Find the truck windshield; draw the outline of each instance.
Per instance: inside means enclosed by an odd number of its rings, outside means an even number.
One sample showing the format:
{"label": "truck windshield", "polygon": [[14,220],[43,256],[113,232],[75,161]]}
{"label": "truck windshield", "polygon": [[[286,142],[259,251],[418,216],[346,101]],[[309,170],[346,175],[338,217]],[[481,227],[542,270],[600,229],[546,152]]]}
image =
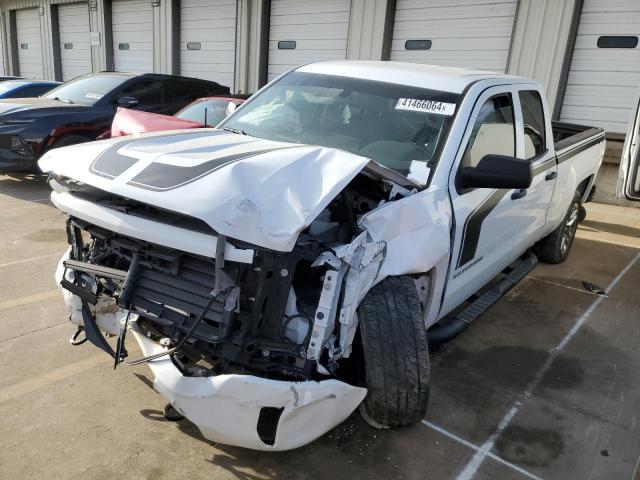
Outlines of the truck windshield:
{"label": "truck windshield", "polygon": [[440,146],[444,142],[455,111],[455,105],[459,98],[458,94],[375,81],[294,71],[279,80],[249,102],[220,126],[253,136],[273,140],[337,148],[372,159],[406,176],[412,161],[433,162]]}

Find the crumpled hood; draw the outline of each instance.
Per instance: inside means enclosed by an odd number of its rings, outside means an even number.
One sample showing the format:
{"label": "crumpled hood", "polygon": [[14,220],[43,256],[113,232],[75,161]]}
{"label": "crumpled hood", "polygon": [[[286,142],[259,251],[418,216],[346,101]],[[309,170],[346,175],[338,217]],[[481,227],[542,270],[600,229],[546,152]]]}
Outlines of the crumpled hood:
{"label": "crumpled hood", "polygon": [[270,141],[213,129],[200,129],[147,134],[134,138],[127,137],[51,150],[40,159],[39,165],[43,172],[72,178],[108,192],[203,220],[220,234],[256,245],[283,252],[291,251],[300,232],[307,227],[330,202],[368,163],[369,159],[335,149]]}

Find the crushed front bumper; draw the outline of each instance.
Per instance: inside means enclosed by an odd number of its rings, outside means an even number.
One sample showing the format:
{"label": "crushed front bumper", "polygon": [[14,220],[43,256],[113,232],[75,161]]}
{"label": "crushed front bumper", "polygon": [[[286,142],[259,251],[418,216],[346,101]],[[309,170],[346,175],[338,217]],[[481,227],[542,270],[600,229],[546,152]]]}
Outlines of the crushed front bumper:
{"label": "crushed front bumper", "polygon": [[[364,399],[367,390],[336,380],[294,382],[271,380],[249,375],[221,375],[210,377],[185,377],[168,356],[148,363],[155,376],[154,388],[161,394],[183,415],[196,425],[207,439],[221,443],[259,450],[281,451],[297,448],[313,441],[346,419]],[[163,352],[163,347],[149,340],[134,324],[131,329],[145,356]]]}
{"label": "crushed front bumper", "polygon": [[[183,415],[196,425],[207,439],[226,444],[259,450],[281,451],[300,447],[313,441],[343,421],[353,412],[366,396],[367,390],[334,379],[302,382],[272,380],[250,375],[224,374],[215,376],[193,377],[184,376],[170,357],[166,356],[147,362],[155,377],[154,389],[162,395]],[[97,327],[104,333],[117,336],[125,325],[126,311],[118,308],[112,300],[105,299],[90,308],[95,317]],[[139,345],[145,357],[163,352],[166,348],[148,339],[136,323],[137,315],[132,314],[128,327]],[[71,322],[83,327],[82,302],[79,297],[61,288]],[[56,280],[58,284],[65,278],[64,262],[69,256],[68,251],[61,260],[56,273]]]}

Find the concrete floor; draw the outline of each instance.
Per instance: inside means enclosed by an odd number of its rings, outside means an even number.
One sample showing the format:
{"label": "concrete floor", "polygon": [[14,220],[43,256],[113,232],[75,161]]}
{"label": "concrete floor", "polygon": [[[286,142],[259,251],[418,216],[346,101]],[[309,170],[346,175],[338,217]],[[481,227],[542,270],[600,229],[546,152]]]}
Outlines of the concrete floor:
{"label": "concrete floor", "polygon": [[[555,266],[541,265],[462,335],[433,354],[431,401],[424,423],[390,432],[374,431],[355,416],[307,447],[284,453],[262,453],[206,442],[190,422],[168,423],[162,418],[163,399],[151,389],[152,378],[146,367],[121,367],[114,373],[111,359],[88,344],[74,348],[66,341],[73,331],[53,281],[54,268],[66,244],[63,218],[47,203],[48,187],[40,179],[0,176],[0,323],[0,478],[206,478],[247,480],[301,478],[517,479],[522,478],[569,479],[630,479],[640,453],[640,356],[638,352],[640,341],[640,210],[591,203],[567,263]],[[610,294],[603,298],[584,290],[582,280],[603,286]]]}

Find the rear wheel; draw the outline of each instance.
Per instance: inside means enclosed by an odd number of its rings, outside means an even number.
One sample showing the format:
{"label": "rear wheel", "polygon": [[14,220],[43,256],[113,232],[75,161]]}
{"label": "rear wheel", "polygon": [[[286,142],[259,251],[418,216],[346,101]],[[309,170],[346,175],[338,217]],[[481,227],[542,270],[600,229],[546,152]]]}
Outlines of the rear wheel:
{"label": "rear wheel", "polygon": [[574,197],[562,222],[553,232],[542,240],[539,245],[538,256],[541,260],[547,263],[557,264],[566,260],[574,240],[578,225],[583,215],[581,213],[582,206],[580,192],[575,192]]}
{"label": "rear wheel", "polygon": [[429,357],[426,331],[423,319],[421,306],[413,279],[407,276],[387,278],[370,290],[360,305],[358,313],[364,365],[365,382],[368,392],[361,409],[364,419],[374,427],[383,428],[407,425],[419,422],[423,419],[427,407],[429,391]]}

